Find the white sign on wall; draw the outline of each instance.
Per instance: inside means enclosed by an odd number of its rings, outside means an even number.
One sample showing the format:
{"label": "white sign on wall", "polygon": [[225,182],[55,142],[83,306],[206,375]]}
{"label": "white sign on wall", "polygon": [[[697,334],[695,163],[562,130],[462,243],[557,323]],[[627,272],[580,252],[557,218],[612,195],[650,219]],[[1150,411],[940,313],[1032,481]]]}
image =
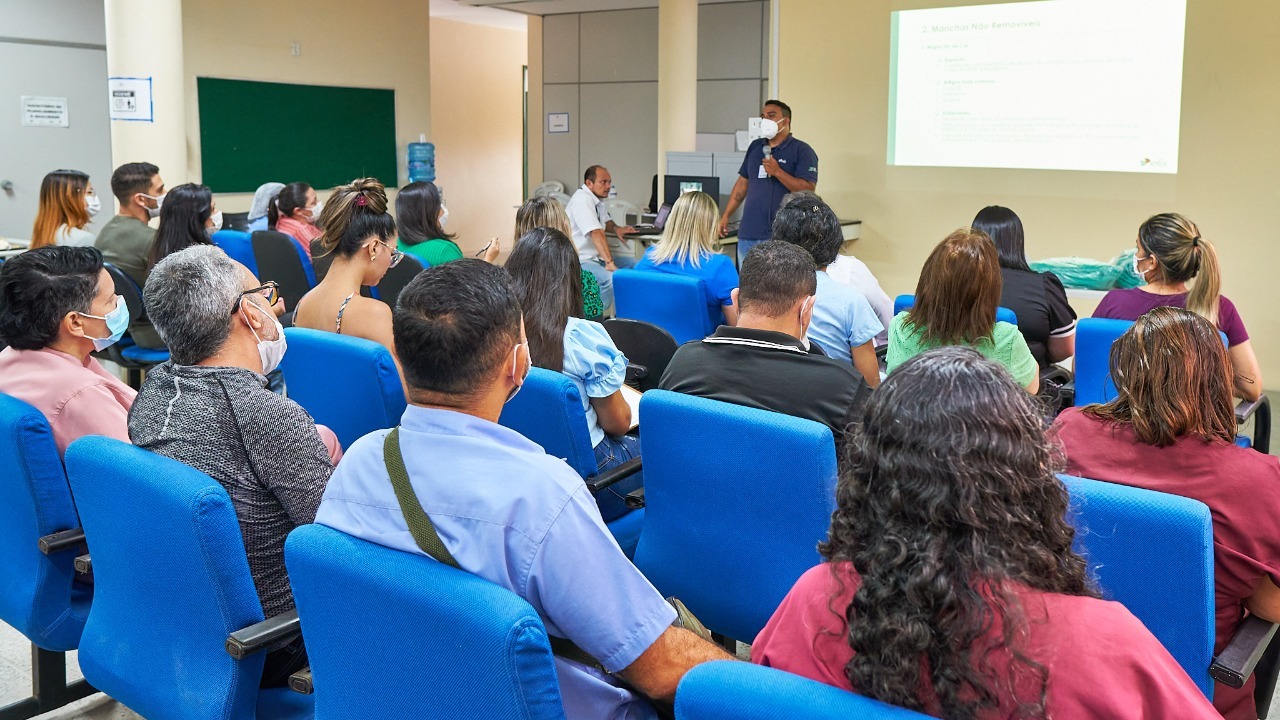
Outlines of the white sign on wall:
{"label": "white sign on wall", "polygon": [[22,112],[22,125],[29,127],[69,127],[68,98],[21,96]]}
{"label": "white sign on wall", "polygon": [[548,121],[548,133],[570,133],[570,113],[548,113],[547,117]]}
{"label": "white sign on wall", "polygon": [[110,119],[117,120],[151,122],[154,120],[152,96],[152,78],[122,77],[111,77],[109,81],[109,103]]}

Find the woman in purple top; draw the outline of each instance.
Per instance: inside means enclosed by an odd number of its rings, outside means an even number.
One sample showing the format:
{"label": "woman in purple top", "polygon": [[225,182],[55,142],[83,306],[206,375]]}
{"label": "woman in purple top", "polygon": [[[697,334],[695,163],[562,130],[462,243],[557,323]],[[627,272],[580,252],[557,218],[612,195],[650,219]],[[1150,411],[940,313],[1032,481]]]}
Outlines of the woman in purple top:
{"label": "woman in purple top", "polygon": [[1256,401],[1262,394],[1261,371],[1243,322],[1233,303],[1219,292],[1221,281],[1218,257],[1213,245],[1201,236],[1198,227],[1188,219],[1175,213],[1163,213],[1150,218],[1139,227],[1134,270],[1147,284],[1142,287],[1110,290],[1096,309],[1093,317],[1134,321],[1154,308],[1167,306],[1187,309],[1206,318],[1226,334],[1234,373],[1234,393],[1247,401]]}

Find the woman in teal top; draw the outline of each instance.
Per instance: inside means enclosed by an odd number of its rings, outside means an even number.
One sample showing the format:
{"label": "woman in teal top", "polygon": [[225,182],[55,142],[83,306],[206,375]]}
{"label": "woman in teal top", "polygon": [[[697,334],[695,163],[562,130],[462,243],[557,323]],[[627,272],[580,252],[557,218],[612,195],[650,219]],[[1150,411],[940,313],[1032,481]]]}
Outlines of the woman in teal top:
{"label": "woman in teal top", "polygon": [[[399,193],[396,200],[397,221],[399,238],[397,244],[399,250],[420,260],[425,268],[464,258],[464,254],[454,240],[456,236],[443,231],[448,217],[448,210],[444,205],[440,190],[432,182],[418,181],[405,186]],[[500,251],[500,244],[495,240],[485,250],[484,259],[491,263],[495,262]]]}
{"label": "woman in teal top", "polygon": [[905,361],[926,350],[941,346],[960,345],[971,347],[986,357],[1003,365],[1020,385],[1034,395],[1039,390],[1038,365],[1016,325],[995,320],[1002,287],[1002,282],[997,250],[993,242],[984,232],[963,228],[952,233],[935,248],[924,264],[916,291],[915,305],[892,319],[888,330],[887,369],[890,373]]}

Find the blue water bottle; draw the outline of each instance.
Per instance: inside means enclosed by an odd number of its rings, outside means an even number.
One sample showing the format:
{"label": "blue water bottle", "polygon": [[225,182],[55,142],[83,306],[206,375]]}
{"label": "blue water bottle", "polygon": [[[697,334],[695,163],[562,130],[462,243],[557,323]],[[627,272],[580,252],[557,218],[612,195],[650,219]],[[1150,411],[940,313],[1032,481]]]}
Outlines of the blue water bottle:
{"label": "blue water bottle", "polygon": [[408,173],[410,182],[424,181],[434,182],[436,176],[434,155],[435,151],[434,144],[426,142],[425,135],[420,135],[420,141],[408,144]]}

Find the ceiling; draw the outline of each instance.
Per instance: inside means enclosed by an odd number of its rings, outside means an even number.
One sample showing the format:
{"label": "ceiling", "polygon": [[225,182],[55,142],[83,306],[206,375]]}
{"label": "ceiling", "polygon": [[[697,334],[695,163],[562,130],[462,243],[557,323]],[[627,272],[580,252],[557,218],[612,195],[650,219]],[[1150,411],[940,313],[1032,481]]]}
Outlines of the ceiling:
{"label": "ceiling", "polygon": [[460,2],[459,0],[430,0],[430,16],[434,18],[472,24],[518,30],[527,30],[527,18],[525,14]]}
{"label": "ceiling", "polygon": [[[610,10],[619,10],[658,7],[658,0],[457,0],[463,4],[481,9],[500,9],[535,15],[545,15]],[[701,4],[708,4],[728,2],[745,2],[751,0],[697,0]],[[432,0],[433,14],[435,4],[440,0]]]}

